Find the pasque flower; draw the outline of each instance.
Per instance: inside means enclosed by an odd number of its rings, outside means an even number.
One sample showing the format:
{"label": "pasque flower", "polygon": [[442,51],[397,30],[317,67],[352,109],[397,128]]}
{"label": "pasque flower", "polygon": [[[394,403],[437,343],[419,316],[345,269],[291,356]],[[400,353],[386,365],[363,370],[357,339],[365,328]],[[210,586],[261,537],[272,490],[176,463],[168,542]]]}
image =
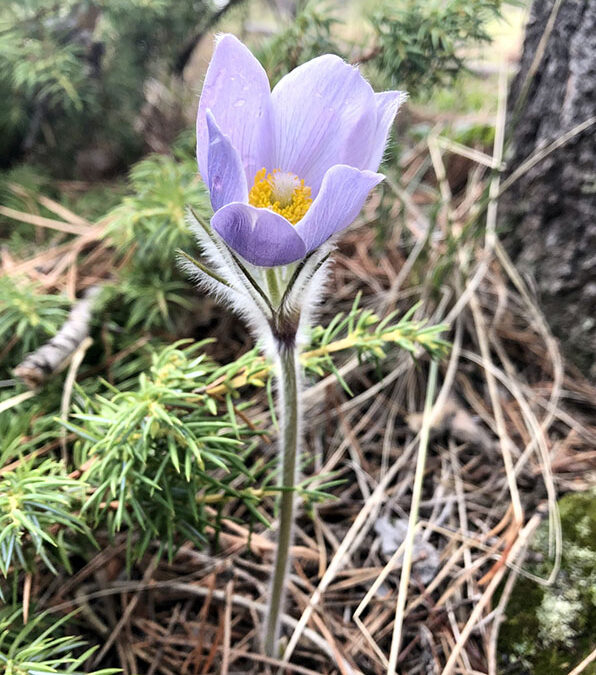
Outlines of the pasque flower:
{"label": "pasque flower", "polygon": [[300,345],[310,323],[310,315],[321,296],[332,245],[324,243],[355,220],[371,189],[385,177],[377,172],[396,112],[406,95],[397,91],[375,93],[356,68],[334,55],[323,55],[293,70],[271,90],[267,75],[250,51],[231,34],[219,38],[204,83],[197,118],[197,160],[202,177],[208,187],[214,212],[210,225],[201,221],[191,209],[188,217],[206,262],[198,261],[181,252],[184,267],[207,289],[248,321],[258,342],[274,362],[278,385],[279,452],[280,456],[278,533],[263,641],[266,654],[277,657],[280,620],[291,548],[296,480],[301,437],[301,391]]}
{"label": "pasque flower", "polygon": [[226,34],[219,38],[209,66],[201,95],[197,119],[197,157],[200,173],[209,189],[214,215],[210,224],[231,249],[253,265],[268,267],[285,265],[301,259],[354,221],[371,189],[385,177],[377,172],[392,123],[404,94],[398,91],[375,93],[357,69],[335,55],[324,55],[305,63],[281,79],[271,92],[266,72],[248,49],[232,35]]}

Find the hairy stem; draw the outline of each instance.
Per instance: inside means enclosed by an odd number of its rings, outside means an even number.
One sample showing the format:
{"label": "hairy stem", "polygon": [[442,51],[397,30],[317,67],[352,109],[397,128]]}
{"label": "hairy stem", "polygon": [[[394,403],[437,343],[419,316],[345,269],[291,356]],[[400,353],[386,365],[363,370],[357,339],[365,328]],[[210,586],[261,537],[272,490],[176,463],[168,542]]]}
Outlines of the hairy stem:
{"label": "hairy stem", "polygon": [[298,370],[299,366],[298,351],[294,342],[278,344],[278,364],[280,427],[281,489],[279,508],[279,530],[264,638],[265,654],[275,658],[280,626],[280,618],[284,597],[289,560],[289,550],[292,542],[294,501],[294,489],[296,481],[296,469],[300,432],[300,415],[299,396],[300,380]]}

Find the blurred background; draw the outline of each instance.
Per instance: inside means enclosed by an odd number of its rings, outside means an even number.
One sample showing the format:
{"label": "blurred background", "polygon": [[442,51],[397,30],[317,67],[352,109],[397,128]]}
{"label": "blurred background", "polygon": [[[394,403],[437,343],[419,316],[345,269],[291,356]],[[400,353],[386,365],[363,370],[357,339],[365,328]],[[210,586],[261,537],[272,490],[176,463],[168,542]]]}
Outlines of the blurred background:
{"label": "blurred background", "polygon": [[[392,87],[407,89],[414,105],[429,103],[444,114],[494,112],[496,93],[490,77],[501,59],[515,64],[519,54],[524,9],[509,5],[505,22],[497,19],[502,2],[411,3],[381,3],[355,0],[347,3],[250,2],[116,0],[108,2],[29,2],[5,3],[2,11],[1,76],[3,129],[1,153],[3,168],[13,168],[20,163],[35,164],[55,178],[89,180],[112,178],[127,171],[131,164],[149,151],[166,154],[180,133],[191,128],[202,81],[217,31],[232,31],[251,45],[270,73],[273,84],[289,70],[318,54],[332,52],[358,63],[377,89]],[[482,72],[476,74],[475,85],[462,100],[452,88],[459,75],[475,64]],[[491,60],[480,67],[478,46],[495,40]]]}
{"label": "blurred background", "polygon": [[[420,515],[424,520],[410,587],[399,673],[596,674],[596,391],[595,158],[596,4],[583,0],[350,0],[4,0],[0,5],[0,452],[0,662],[20,673],[48,672],[201,673],[264,673],[267,666],[251,647],[270,561],[266,527],[273,518],[271,379],[241,322],[193,288],[175,263],[178,249],[199,256],[186,222],[186,207],[208,220],[211,208],[194,160],[194,116],[217,32],[232,32],[249,46],[275,82],[295,67],[322,53],[336,53],[360,68],[375,90],[400,89],[410,94],[397,119],[382,169],[387,178],[340,242],[320,320],[307,355],[307,481],[297,543],[301,548],[287,613],[296,620],[361,510],[375,507],[328,591],[308,642],[297,651],[295,673],[386,673],[400,569],[386,566],[404,537],[415,465],[413,441],[419,431],[430,358],[439,359],[445,395],[433,428]],[[59,361],[42,350],[66,325],[78,331]],[[364,607],[358,607],[381,572],[386,580]],[[374,490],[392,470],[389,486],[377,504]]]}

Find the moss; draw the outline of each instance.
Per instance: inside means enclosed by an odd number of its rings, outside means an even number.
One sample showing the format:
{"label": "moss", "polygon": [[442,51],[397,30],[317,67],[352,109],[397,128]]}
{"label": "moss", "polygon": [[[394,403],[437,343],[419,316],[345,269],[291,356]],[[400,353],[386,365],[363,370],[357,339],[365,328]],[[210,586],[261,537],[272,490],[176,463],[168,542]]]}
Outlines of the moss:
{"label": "moss", "polygon": [[449,134],[452,139],[464,145],[472,147],[479,147],[491,153],[494,142],[495,130],[493,125],[477,123],[458,123]]}
{"label": "moss", "polygon": [[[592,651],[596,638],[596,489],[584,493],[567,495],[559,503],[563,533],[563,554],[560,574],[552,586],[545,588],[527,579],[521,579],[516,586],[507,609],[507,618],[501,629],[499,643],[502,673],[514,673],[521,675],[565,675]],[[541,561],[533,563],[531,571],[542,576],[548,575],[548,533],[545,524],[539,531],[534,544],[534,559]],[[583,671],[585,675],[596,675],[596,663],[592,663]]]}
{"label": "moss", "polygon": [[433,94],[431,105],[435,110],[453,115],[454,112],[465,114],[474,113],[495,113],[498,105],[497,79],[494,75],[487,78],[482,78],[470,72],[464,72],[453,84],[439,89]]}

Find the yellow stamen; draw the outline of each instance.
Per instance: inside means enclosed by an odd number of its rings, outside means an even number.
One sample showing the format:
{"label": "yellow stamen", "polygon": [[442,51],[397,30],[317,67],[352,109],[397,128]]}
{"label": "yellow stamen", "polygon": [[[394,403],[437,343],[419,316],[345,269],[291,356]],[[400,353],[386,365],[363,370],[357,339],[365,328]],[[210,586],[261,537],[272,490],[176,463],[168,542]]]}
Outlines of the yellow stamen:
{"label": "yellow stamen", "polygon": [[291,173],[282,172],[278,169],[274,169],[272,173],[267,174],[267,169],[263,168],[255,174],[254,184],[249,193],[249,203],[256,207],[269,209],[281,215],[294,225],[303,218],[312,203],[311,188],[304,185],[304,180]]}

